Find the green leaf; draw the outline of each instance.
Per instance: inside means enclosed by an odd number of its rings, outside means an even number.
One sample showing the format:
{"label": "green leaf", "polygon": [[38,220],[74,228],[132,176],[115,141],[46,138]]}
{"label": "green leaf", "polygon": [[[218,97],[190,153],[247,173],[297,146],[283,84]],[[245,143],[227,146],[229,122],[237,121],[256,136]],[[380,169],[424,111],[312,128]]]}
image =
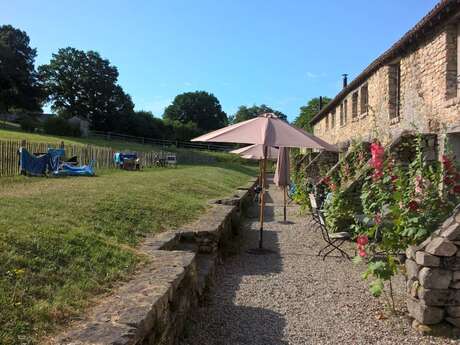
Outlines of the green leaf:
{"label": "green leaf", "polygon": [[374,297],[378,297],[382,294],[384,287],[383,281],[379,279],[375,280],[370,284],[370,286],[369,290]]}

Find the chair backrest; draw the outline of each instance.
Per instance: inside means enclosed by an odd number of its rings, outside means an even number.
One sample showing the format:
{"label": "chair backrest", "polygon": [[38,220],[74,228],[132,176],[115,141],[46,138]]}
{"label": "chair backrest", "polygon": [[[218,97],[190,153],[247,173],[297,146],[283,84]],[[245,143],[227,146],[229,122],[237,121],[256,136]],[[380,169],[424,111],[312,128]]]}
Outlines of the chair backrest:
{"label": "chair backrest", "polygon": [[325,222],[322,212],[318,212],[318,216],[320,223],[325,229],[327,231],[326,223]]}
{"label": "chair backrest", "polygon": [[176,164],[177,160],[176,155],[168,155],[166,158],[167,163],[170,164]]}
{"label": "chair backrest", "polygon": [[317,210],[318,208],[315,195],[313,193],[309,193],[309,198],[311,206],[313,210]]}

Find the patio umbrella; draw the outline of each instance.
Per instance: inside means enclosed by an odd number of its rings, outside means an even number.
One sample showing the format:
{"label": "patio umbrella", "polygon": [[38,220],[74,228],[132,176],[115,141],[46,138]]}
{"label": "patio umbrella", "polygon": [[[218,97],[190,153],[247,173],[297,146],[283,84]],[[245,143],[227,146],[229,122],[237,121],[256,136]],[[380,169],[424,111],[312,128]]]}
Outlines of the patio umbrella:
{"label": "patio umbrella", "polygon": [[275,172],[274,181],[277,186],[283,188],[284,202],[284,223],[287,223],[286,216],[287,191],[286,188],[290,183],[290,169],[289,152],[289,148],[281,147],[279,150],[278,158]]}
{"label": "patio umbrella", "polygon": [[268,153],[268,147],[289,147],[312,148],[330,150],[336,150],[336,148],[311,134],[290,125],[272,113],[265,113],[255,118],[226,127],[209,133],[193,139],[191,141],[218,142],[256,144],[263,145],[264,151],[264,158],[262,162],[262,186],[260,212],[260,230],[259,249],[263,249],[263,232],[265,193],[264,189],[266,164]]}
{"label": "patio umbrella", "polygon": [[[264,152],[263,145],[257,144],[246,146],[242,148],[230,151],[230,153],[239,154],[242,158],[246,159],[259,160],[259,181],[261,184],[262,178],[262,161],[264,157]],[[269,147],[267,151],[267,160],[278,160],[278,154],[279,150],[274,147]]]}
{"label": "patio umbrella", "polygon": [[[230,151],[230,153],[238,154],[239,155],[243,158],[247,159],[262,160],[264,157],[264,152],[263,145],[259,144],[255,144],[253,145],[245,146],[245,147]],[[277,148],[273,147],[269,147],[268,150],[268,154],[267,159],[272,160],[277,160],[279,151]]]}

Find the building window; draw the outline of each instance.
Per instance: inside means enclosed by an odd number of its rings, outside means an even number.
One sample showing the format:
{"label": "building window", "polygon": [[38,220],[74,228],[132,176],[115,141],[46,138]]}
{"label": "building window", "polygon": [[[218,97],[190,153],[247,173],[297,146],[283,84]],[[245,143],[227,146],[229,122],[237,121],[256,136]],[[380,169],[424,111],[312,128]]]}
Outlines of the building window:
{"label": "building window", "polygon": [[400,62],[395,64],[389,65],[389,114],[391,122],[398,122],[400,115],[400,108],[401,104],[400,103],[401,75]]}
{"label": "building window", "polygon": [[455,98],[458,94],[458,90],[460,83],[459,75],[460,67],[460,49],[459,45],[460,37],[460,26],[458,23],[454,23],[451,25],[447,26],[446,34],[447,39],[446,48],[446,99]]}
{"label": "building window", "polygon": [[331,113],[331,128],[334,128],[335,127],[336,115],[336,110],[334,109]]}
{"label": "building window", "polygon": [[340,104],[340,124],[341,126],[345,126],[347,122],[347,100],[344,101],[344,102]]}
{"label": "building window", "polygon": [[347,117],[348,111],[347,113],[348,107],[348,100],[344,100],[343,105],[344,103],[344,117],[343,115],[344,121],[344,125],[346,125],[347,121]]}
{"label": "building window", "polygon": [[340,126],[343,126],[344,125],[343,110],[343,103],[341,103],[340,106]]}
{"label": "building window", "polygon": [[358,116],[358,93],[357,91],[352,94],[352,120],[356,120]]}
{"label": "building window", "polygon": [[360,90],[360,97],[361,95],[360,102],[360,114],[363,115],[367,114],[368,110],[368,85],[366,84],[367,85],[363,85]]}

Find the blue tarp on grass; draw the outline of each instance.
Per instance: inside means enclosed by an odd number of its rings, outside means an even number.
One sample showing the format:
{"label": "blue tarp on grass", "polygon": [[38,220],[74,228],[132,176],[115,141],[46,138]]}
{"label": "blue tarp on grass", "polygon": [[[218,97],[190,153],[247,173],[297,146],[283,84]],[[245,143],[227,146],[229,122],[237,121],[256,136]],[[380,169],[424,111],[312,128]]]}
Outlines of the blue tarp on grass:
{"label": "blue tarp on grass", "polygon": [[75,166],[65,163],[61,163],[61,157],[64,157],[65,153],[64,149],[48,149],[48,153],[38,156],[31,155],[26,149],[22,148],[20,150],[20,170],[28,175],[37,176],[45,176],[48,172],[56,176],[94,176],[95,174],[93,166],[94,162],[92,161],[89,165],[79,166]]}
{"label": "blue tarp on grass", "polygon": [[21,172],[25,172],[30,175],[35,176],[41,176],[45,175],[49,164],[49,155],[45,154],[38,156],[31,155],[26,149],[22,148],[20,150],[20,168]]}

